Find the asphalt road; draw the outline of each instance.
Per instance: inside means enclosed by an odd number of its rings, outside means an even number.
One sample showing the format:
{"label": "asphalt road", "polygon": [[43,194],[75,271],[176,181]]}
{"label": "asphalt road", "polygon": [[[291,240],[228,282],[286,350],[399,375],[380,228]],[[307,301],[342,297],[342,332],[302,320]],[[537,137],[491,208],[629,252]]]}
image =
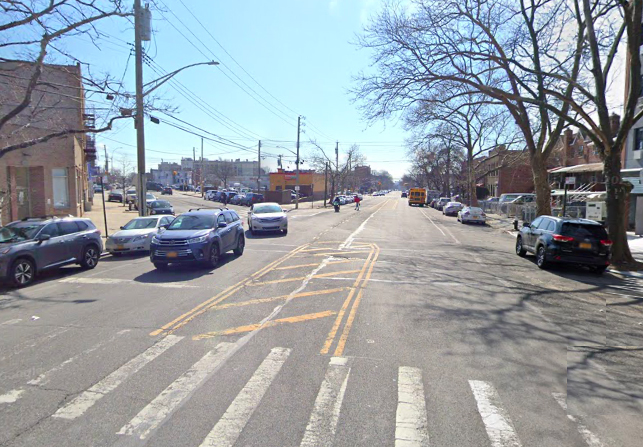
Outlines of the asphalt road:
{"label": "asphalt road", "polygon": [[[216,270],[180,266],[163,272],[155,271],[147,257],[104,257],[92,272],[70,267],[46,275],[32,286],[21,290],[1,289],[0,315],[0,445],[5,446],[386,446],[640,446],[643,435],[643,291],[641,281],[601,277],[573,267],[539,271],[532,258],[521,259],[513,253],[514,240],[508,234],[486,227],[463,225],[431,209],[410,207],[396,193],[385,197],[366,197],[359,212],[344,206],[340,212],[304,207],[289,213],[289,235],[247,236],[246,252],[240,258],[228,253]],[[199,198],[171,197],[178,211],[205,203]]]}

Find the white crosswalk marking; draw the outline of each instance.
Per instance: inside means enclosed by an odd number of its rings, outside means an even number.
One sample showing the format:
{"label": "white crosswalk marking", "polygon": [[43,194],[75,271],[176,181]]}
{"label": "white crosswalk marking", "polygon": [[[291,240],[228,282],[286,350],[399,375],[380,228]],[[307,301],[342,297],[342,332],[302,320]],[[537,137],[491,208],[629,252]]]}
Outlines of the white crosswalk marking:
{"label": "white crosswalk marking", "polygon": [[521,443],[517,435],[508,415],[502,406],[500,398],[494,387],[490,384],[484,381],[470,380],[469,384],[476,400],[478,409],[483,421],[489,439],[493,447],[521,447]]}
{"label": "white crosswalk marking", "polygon": [[245,386],[237,396],[227,410],[202,443],[200,447],[224,447],[233,446],[272,382],[280,370],[290,353],[291,349],[281,348],[273,348]]}
{"label": "white crosswalk marking", "polygon": [[424,393],[424,389],[422,381],[422,372],[419,368],[405,367],[400,367],[398,373],[398,403],[396,417],[395,447],[425,447],[429,445],[428,425]]}
{"label": "white crosswalk marking", "polygon": [[127,424],[119,430],[117,434],[135,436],[142,440],[146,438],[167,418],[178,408],[180,404],[192,394],[211,374],[215,372],[225,359],[228,353],[236,344],[228,343],[221,342],[214,350],[207,353],[180,377],[171,384]]}
{"label": "white crosswalk marking", "polygon": [[306,447],[319,447],[332,446],[343,399],[345,393],[350,372],[350,368],[347,364],[347,359],[339,357],[332,357],[325,376],[316,399],[312,413],[303,438],[300,445]]}
{"label": "white crosswalk marking", "polygon": [[[566,414],[569,419],[576,424],[578,431],[585,441],[589,447],[604,447],[604,445],[597,436],[588,429],[579,419],[572,415]],[[554,398],[566,413],[567,411],[566,394],[562,393],[552,393]]]}
{"label": "white crosswalk marking", "polygon": [[68,419],[75,419],[83,414],[105,395],[118,387],[126,379],[137,372],[147,364],[156,358],[168,349],[180,341],[184,337],[169,335],[163,339],[126,363],[65,405],[53,414],[53,417]]}

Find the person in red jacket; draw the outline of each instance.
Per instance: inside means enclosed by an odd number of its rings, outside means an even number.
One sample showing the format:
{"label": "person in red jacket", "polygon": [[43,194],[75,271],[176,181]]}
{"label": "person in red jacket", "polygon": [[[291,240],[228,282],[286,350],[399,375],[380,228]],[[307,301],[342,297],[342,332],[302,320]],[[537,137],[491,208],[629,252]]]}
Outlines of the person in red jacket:
{"label": "person in red jacket", "polygon": [[355,206],[355,210],[360,210],[360,204],[361,200],[358,195],[355,195],[354,197],[354,201],[356,205]]}

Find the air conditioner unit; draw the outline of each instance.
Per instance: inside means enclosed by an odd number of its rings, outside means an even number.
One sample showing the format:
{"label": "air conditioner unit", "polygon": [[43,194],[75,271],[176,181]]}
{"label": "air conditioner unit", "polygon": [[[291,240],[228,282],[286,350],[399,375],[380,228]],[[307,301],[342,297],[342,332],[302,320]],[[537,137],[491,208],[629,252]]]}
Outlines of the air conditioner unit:
{"label": "air conditioner unit", "polygon": [[635,150],[637,151],[633,151],[633,159],[636,160],[641,160],[643,157],[643,150]]}

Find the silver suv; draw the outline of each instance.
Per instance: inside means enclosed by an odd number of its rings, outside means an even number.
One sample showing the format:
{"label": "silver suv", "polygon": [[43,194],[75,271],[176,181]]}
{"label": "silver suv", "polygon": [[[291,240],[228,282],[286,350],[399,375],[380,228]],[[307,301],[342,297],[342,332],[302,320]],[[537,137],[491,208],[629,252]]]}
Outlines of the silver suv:
{"label": "silver suv", "polygon": [[16,287],[22,287],[30,284],[38,273],[42,271],[71,264],[78,264],[87,269],[93,269],[97,264],[103,249],[100,232],[90,220],[85,218],[77,218],[41,217],[39,218],[26,218],[20,221],[13,222],[0,229],[0,277]]}

